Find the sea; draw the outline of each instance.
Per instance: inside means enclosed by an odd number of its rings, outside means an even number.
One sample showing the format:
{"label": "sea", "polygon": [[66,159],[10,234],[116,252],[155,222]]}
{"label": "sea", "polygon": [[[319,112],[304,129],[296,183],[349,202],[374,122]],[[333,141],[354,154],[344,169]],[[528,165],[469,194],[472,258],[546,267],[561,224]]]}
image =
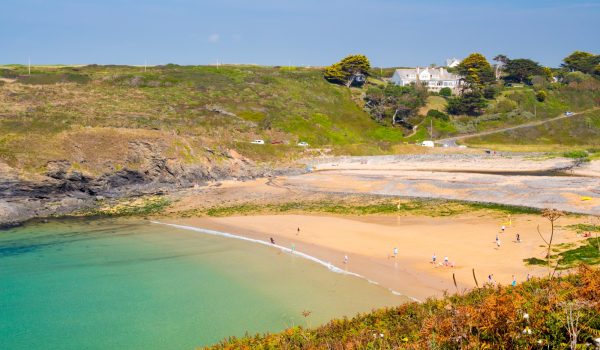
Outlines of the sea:
{"label": "sea", "polygon": [[227,337],[278,331],[294,326],[315,327],[335,318],[348,317],[377,308],[399,305],[407,300],[382,287],[303,253],[207,231],[171,226],[140,219],[122,219],[73,219],[29,224],[21,227],[0,231],[0,349],[194,349],[213,344]]}

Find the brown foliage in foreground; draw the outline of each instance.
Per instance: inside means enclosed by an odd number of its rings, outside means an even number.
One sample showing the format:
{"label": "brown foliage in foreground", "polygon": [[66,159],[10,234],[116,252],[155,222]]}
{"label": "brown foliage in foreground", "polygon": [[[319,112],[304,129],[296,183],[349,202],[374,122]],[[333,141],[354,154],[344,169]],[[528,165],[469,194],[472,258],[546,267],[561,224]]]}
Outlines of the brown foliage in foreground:
{"label": "brown foliage in foreground", "polygon": [[[334,320],[327,324],[314,329],[294,327],[279,333],[227,339],[208,349],[538,349],[579,348],[587,345],[593,348],[595,339],[600,338],[600,270],[582,266],[577,272],[557,279],[534,279],[517,286],[486,286],[463,295],[454,295],[439,299],[430,299],[423,303],[410,303],[394,308],[378,310],[349,319]],[[577,345],[573,342],[575,332]]]}

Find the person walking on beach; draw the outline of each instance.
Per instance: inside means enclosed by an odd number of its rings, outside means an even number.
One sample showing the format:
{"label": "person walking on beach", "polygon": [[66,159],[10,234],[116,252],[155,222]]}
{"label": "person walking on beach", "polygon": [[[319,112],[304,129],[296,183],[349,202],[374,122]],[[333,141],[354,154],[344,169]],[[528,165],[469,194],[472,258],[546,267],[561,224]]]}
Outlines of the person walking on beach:
{"label": "person walking on beach", "polygon": [[437,257],[435,253],[433,253],[432,258],[432,264],[434,264],[435,266],[436,262]]}
{"label": "person walking on beach", "polygon": [[496,240],[497,248],[501,248],[500,247],[501,243],[500,245],[500,240],[498,239]]}
{"label": "person walking on beach", "polygon": [[515,287],[517,283],[516,280],[515,275],[512,275],[512,281],[511,285],[514,287]]}
{"label": "person walking on beach", "polygon": [[297,230],[297,234],[295,235],[299,235],[300,231],[300,229],[298,226]]}
{"label": "person walking on beach", "polygon": [[532,276],[528,273],[527,272],[526,281],[530,281],[531,277]]}
{"label": "person walking on beach", "polygon": [[344,258],[343,263],[346,264],[347,264],[349,259],[347,255],[344,255]]}
{"label": "person walking on beach", "polygon": [[395,247],[393,249],[393,257],[396,258],[398,254],[398,249],[399,248]]}
{"label": "person walking on beach", "polygon": [[273,237],[270,238],[270,243],[274,245],[275,243],[275,241]]}
{"label": "person walking on beach", "polygon": [[505,232],[506,227],[504,226],[506,225],[502,225],[501,227],[501,231],[504,232]]}
{"label": "person walking on beach", "polygon": [[444,264],[443,262],[444,266],[448,266],[448,262],[449,260],[447,256],[445,256],[444,259]]}
{"label": "person walking on beach", "polygon": [[488,283],[493,284],[493,274],[489,274],[488,277]]}
{"label": "person walking on beach", "polygon": [[520,236],[520,235],[518,232],[516,235],[516,241],[517,243],[521,243]]}

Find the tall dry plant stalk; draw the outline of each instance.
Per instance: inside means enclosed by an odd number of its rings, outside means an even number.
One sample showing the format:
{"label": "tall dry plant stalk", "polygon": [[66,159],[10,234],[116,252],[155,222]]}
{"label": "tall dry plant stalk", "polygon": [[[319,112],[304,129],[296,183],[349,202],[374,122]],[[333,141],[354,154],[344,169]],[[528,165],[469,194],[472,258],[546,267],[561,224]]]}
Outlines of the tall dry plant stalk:
{"label": "tall dry plant stalk", "polygon": [[550,270],[551,251],[552,243],[554,236],[555,223],[560,217],[564,215],[563,212],[556,209],[544,209],[542,212],[542,217],[546,218],[551,224],[551,229],[548,241],[541,232],[538,224],[537,231],[542,239],[548,246],[546,257],[549,274],[549,277],[552,277],[551,268]]}

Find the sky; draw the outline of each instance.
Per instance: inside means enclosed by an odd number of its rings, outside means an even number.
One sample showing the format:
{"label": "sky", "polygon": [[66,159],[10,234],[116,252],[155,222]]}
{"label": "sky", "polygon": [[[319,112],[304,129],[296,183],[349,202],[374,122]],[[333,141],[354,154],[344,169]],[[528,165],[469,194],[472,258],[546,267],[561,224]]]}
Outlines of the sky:
{"label": "sky", "polygon": [[412,1],[390,0],[61,0],[0,0],[0,64],[18,63],[26,64],[30,58],[32,64],[110,64],[153,65],[170,63],[193,64],[237,63],[271,65],[316,66],[329,65],[349,54],[361,53],[369,57],[373,66],[409,66],[443,64],[446,58],[462,58],[473,52],[479,52],[491,59],[497,54],[504,54],[511,58],[531,58],[547,66],[557,67],[564,57],[576,50],[600,53],[600,0],[430,0]]}

